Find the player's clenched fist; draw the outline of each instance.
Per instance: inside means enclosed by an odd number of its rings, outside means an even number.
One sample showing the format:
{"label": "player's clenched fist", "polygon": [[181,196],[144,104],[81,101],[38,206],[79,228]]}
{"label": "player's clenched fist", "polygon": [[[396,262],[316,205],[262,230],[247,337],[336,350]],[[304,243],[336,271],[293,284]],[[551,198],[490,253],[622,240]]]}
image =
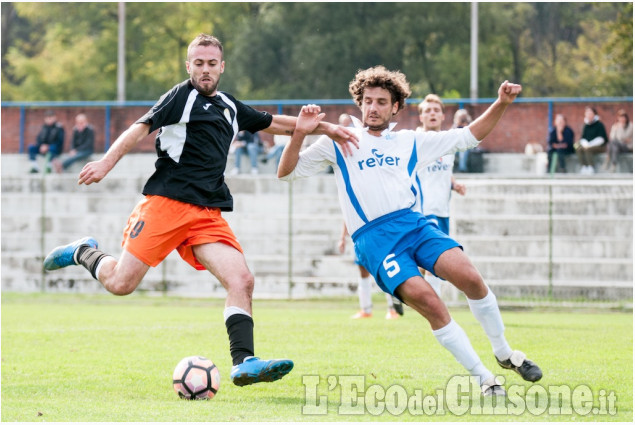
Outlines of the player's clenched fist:
{"label": "player's clenched fist", "polygon": [[501,85],[498,91],[498,95],[500,100],[504,103],[511,103],[514,101],[518,94],[520,94],[522,90],[522,85],[518,84],[511,83],[506,80]]}

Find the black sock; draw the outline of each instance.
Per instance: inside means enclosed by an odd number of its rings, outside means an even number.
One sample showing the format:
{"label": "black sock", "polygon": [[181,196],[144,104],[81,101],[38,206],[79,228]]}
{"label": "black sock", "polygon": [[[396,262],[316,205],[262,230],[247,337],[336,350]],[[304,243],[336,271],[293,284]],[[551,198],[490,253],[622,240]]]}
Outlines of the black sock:
{"label": "black sock", "polygon": [[232,314],[226,321],[226,326],[230,344],[230,351],[234,365],[241,364],[246,357],[254,355],[254,345],[253,330],[254,324],[253,320],[250,316],[243,314]]}
{"label": "black sock", "polygon": [[96,280],[99,278],[96,275],[96,270],[98,265],[102,258],[103,258],[109,255],[97,249],[91,247],[87,245],[83,245],[78,248],[77,257],[78,262],[87,269]]}

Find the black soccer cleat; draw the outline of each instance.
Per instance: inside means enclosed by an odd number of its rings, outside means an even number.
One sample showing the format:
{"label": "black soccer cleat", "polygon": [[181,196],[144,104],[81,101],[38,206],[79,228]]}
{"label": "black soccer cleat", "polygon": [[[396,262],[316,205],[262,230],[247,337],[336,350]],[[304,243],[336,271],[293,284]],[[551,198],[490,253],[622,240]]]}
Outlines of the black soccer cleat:
{"label": "black soccer cleat", "polygon": [[398,299],[396,297],[392,296],[393,305],[393,309],[401,316],[403,316],[404,315],[404,311],[402,302]]}
{"label": "black soccer cleat", "polygon": [[499,365],[504,368],[512,370],[519,374],[524,380],[531,382],[539,381],[542,377],[542,371],[535,363],[528,359],[527,359],[525,354],[519,351],[515,350],[509,359],[501,361],[497,357],[496,359]]}

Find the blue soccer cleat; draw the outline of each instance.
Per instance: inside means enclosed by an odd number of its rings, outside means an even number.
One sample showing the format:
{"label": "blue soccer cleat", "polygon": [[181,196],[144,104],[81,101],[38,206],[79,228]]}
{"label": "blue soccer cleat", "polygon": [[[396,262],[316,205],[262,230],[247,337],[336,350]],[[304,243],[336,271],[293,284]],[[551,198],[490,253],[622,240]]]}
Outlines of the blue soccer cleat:
{"label": "blue soccer cleat", "polygon": [[44,266],[45,270],[54,270],[66,267],[72,265],[77,265],[79,264],[75,256],[78,248],[84,245],[94,248],[98,247],[97,241],[91,237],[86,237],[65,245],[57,247],[50,252],[44,260]]}
{"label": "blue soccer cleat", "polygon": [[261,360],[256,357],[248,357],[241,364],[233,366],[230,376],[233,383],[238,386],[242,386],[249,385],[260,382],[272,382],[280,379],[291,371],[294,365],[293,361],[287,359],[277,360]]}

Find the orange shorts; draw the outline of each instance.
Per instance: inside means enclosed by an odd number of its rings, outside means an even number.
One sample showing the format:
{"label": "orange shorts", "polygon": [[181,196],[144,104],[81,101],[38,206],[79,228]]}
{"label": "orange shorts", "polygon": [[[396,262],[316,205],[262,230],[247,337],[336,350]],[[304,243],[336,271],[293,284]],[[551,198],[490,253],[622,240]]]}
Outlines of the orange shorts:
{"label": "orange shorts", "polygon": [[124,230],[122,247],[144,263],[150,266],[155,267],[169,255],[175,248],[184,260],[198,270],[205,270],[204,266],[196,259],[192,249],[193,246],[208,243],[222,242],[233,247],[242,253],[242,249],[230,227],[221,215],[220,209],[203,207],[174,200],[159,195],[147,195],[143,201],[139,202],[131,214]]}

